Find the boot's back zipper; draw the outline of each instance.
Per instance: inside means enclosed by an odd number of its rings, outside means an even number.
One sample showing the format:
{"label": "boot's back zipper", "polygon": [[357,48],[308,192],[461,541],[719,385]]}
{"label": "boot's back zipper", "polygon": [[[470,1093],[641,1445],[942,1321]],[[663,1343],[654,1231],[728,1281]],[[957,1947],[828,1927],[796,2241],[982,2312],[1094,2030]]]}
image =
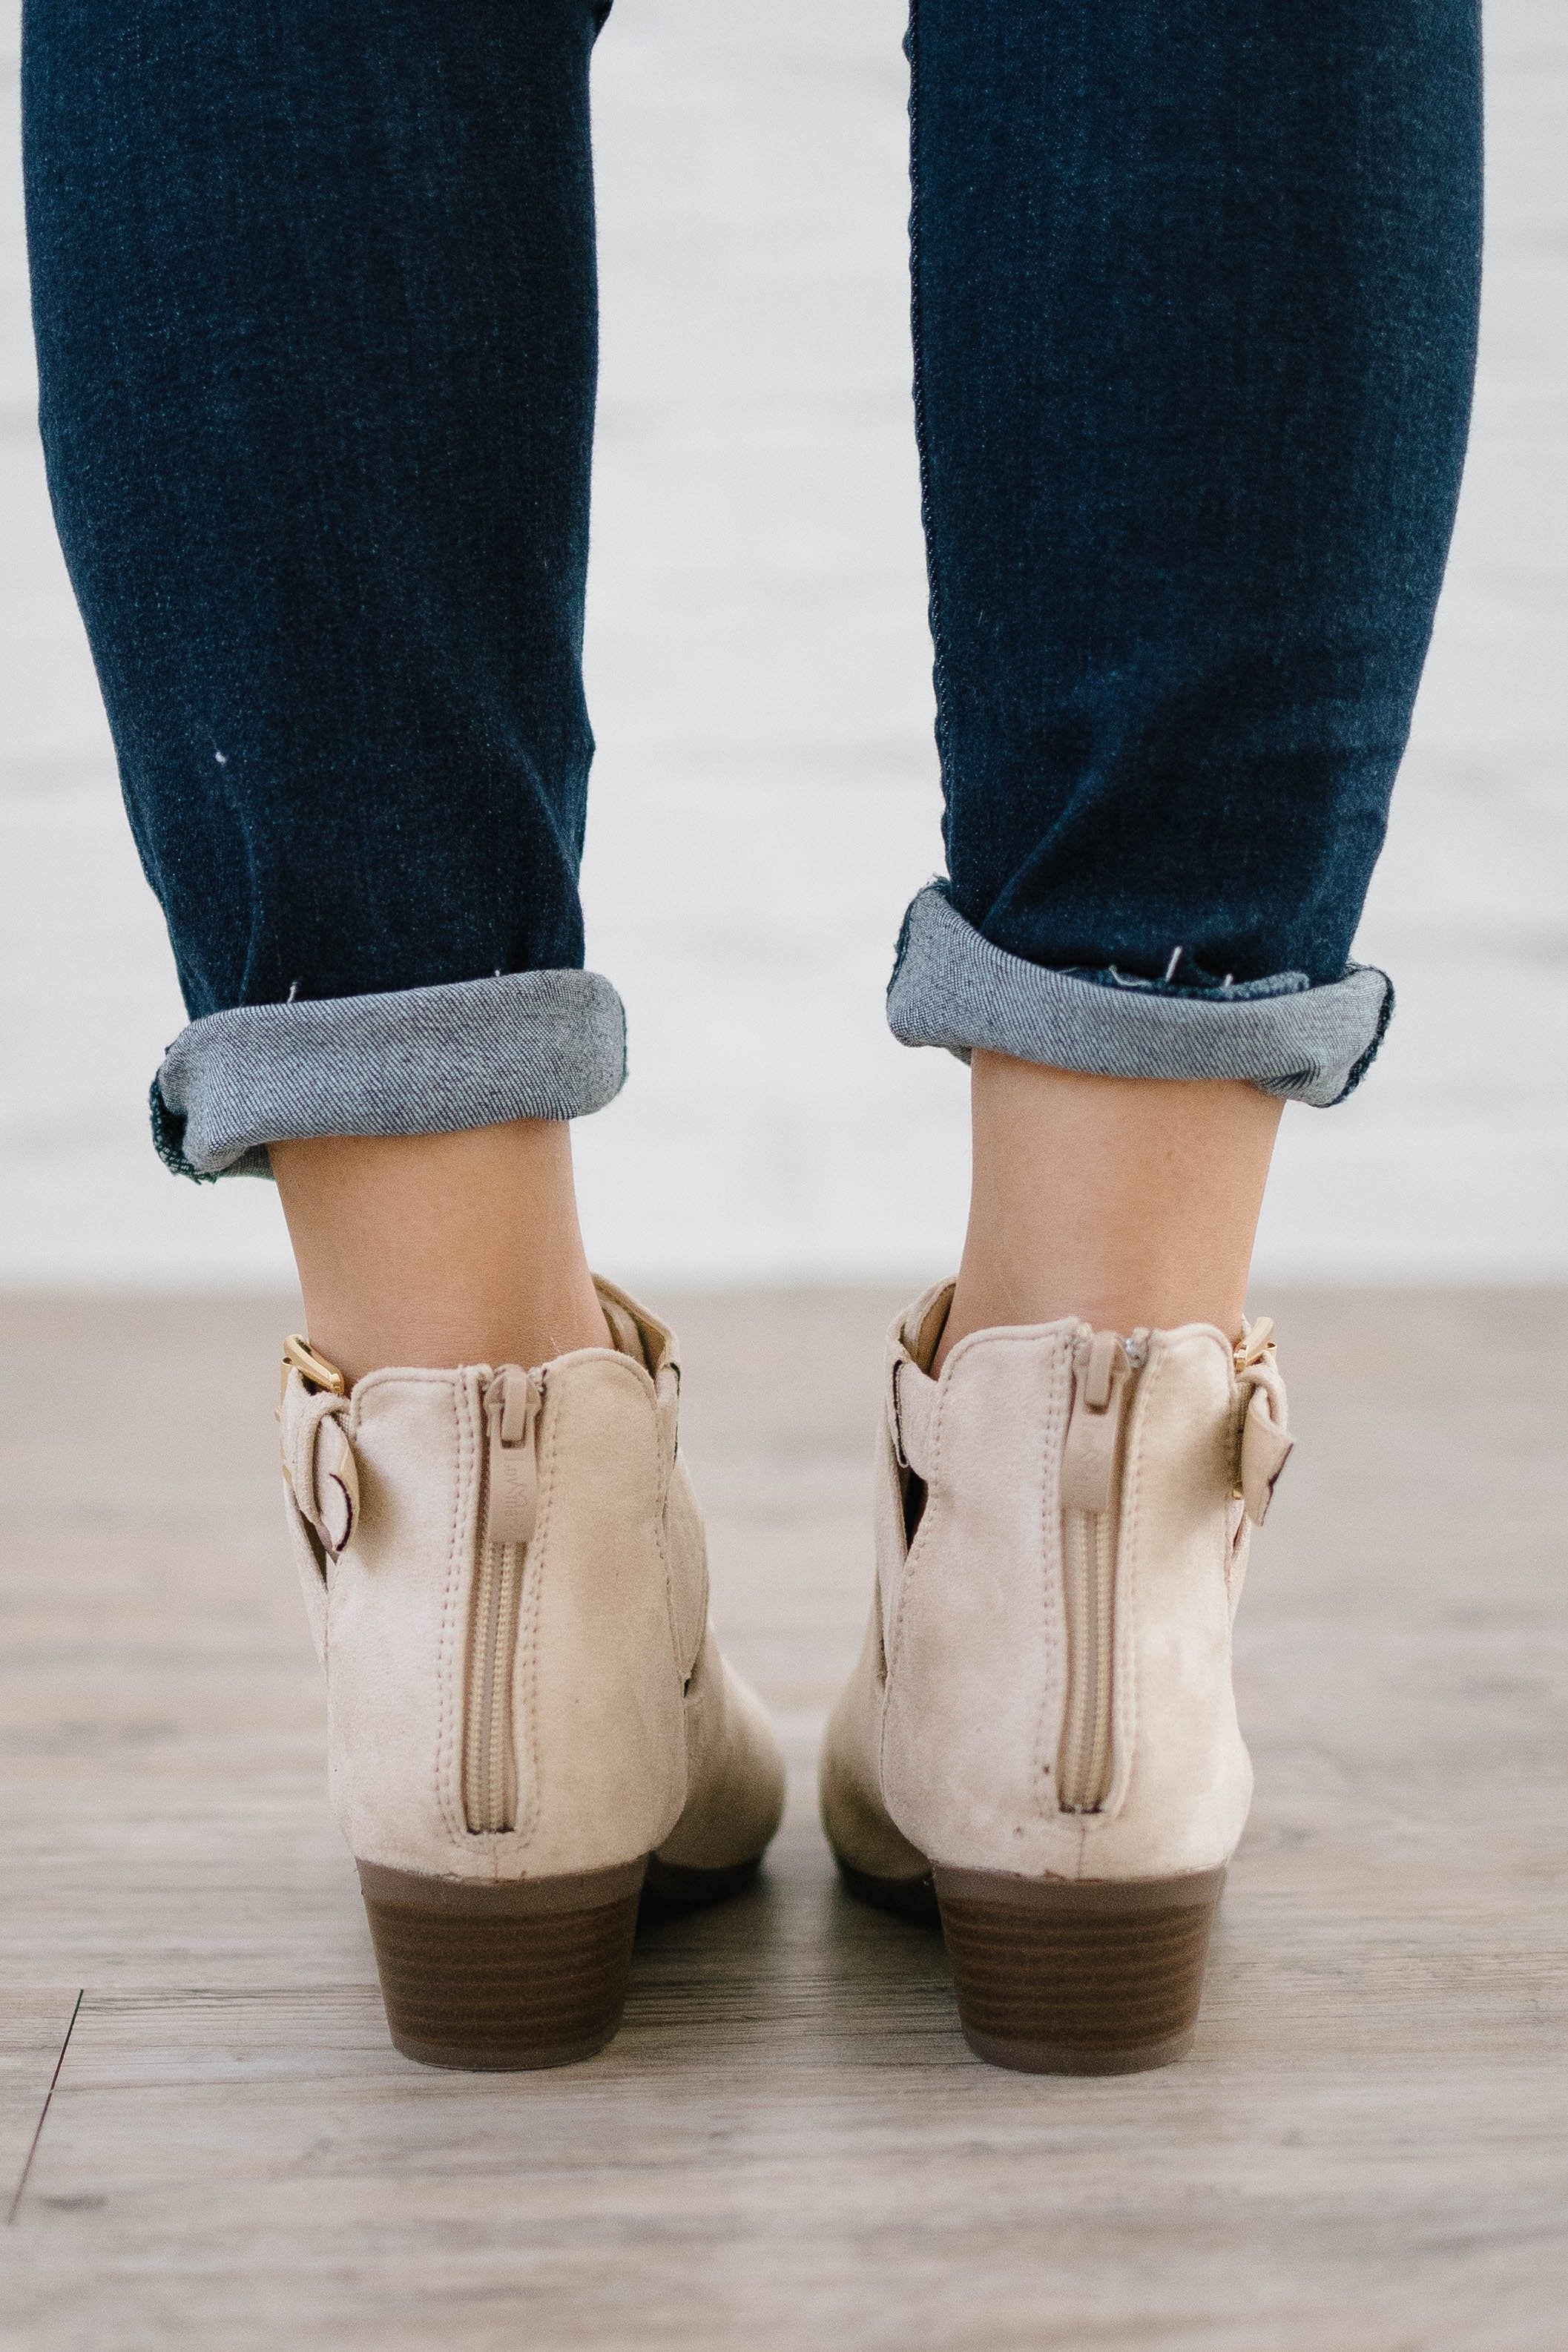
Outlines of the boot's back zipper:
{"label": "boot's back zipper", "polygon": [[471,1616],[465,1720],[463,1801],[469,1832],[505,1831],[516,1826],[517,1786],[511,1692],[523,1559],[536,1523],[538,1498],[537,1433],[544,1391],[544,1373],[505,1365],[485,1385],[484,1403],[487,1434],[479,1510],[479,1545]]}
{"label": "boot's back zipper", "polygon": [[1068,1654],[1067,1694],[1058,1768],[1058,1801],[1064,1811],[1098,1811],[1109,1794],[1113,1764],[1112,1717],[1117,1509],[1121,1450],[1127,1402],[1135,1376],[1147,1356],[1147,1332],[1136,1332],[1127,1342],[1110,1332],[1084,1330],[1075,1349],[1073,1401],[1062,1460],[1061,1497]]}

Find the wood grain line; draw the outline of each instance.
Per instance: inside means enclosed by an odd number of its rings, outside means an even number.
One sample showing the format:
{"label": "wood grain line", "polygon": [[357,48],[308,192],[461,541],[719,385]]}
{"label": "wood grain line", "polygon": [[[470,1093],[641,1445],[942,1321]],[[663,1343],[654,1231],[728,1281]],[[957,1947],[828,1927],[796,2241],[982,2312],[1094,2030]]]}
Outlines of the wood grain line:
{"label": "wood grain line", "polygon": [[17,2217],[85,1992],[84,1987],[79,1990],[28,2148],[7,2213],[7,2228],[15,2223]]}

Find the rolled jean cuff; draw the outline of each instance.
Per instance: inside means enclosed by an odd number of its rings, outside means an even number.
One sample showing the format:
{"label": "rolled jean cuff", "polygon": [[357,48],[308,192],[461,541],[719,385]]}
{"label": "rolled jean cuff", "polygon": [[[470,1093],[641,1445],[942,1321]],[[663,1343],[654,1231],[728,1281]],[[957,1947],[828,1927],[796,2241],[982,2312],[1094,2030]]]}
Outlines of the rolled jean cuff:
{"label": "rolled jean cuff", "polygon": [[523,1118],[570,1119],[603,1108],[618,1093],[626,1076],[626,1016],[617,991],[603,975],[574,969],[554,969],[383,993],[240,1007],[196,1019],[170,1045],[152,1089],[153,1134],[161,1156],[176,1172],[203,1181],[226,1174],[269,1175],[268,1143],[332,1135],[383,1136],[450,1132]]}
{"label": "rolled jean cuff", "polygon": [[953,908],[945,885],[934,882],[917,895],[906,916],[888,997],[889,1024],[905,1045],[943,1046],[966,1061],[976,1048],[1065,1069],[1108,1076],[1186,1079],[1241,1079],[1268,1093],[1325,1108],[1344,1099],[1376,1055],[1394,1006],[1392,982],[1376,968],[1352,964],[1336,982],[1313,986],[1300,971],[1258,980],[1191,987],[1105,972],[1064,971],[1026,961],[992,944]]}

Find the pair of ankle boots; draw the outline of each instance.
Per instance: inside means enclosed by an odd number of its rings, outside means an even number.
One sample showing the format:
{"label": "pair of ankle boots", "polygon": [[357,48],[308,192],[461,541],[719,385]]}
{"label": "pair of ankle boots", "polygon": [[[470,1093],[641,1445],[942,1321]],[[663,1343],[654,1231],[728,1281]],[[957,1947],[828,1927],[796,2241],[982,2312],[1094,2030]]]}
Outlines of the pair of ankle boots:
{"label": "pair of ankle boots", "polygon": [[[930,1377],[952,1286],[920,1299],[889,1335],[879,1476],[876,1585],[864,1650],[829,1724],[822,1763],[822,1818],[847,1887],[883,1906],[941,1915],[964,2036],[983,2058],[1030,2071],[1123,2072],[1169,2062],[1191,2042],[1213,1909],[1248,1809],[1252,1776],[1231,1696],[1230,1631],[1250,1541],[1289,1449],[1284,1395],[1266,1324],[1233,1344],[1210,1326],[1120,1336],[1071,1321],[971,1334]],[[463,2069],[529,2069],[591,2056],[620,2023],[640,1901],[705,1904],[752,1877],[784,1811],[784,1759],[762,1705],[722,1659],[710,1624],[704,1529],[679,1444],[680,1373],[674,1335],[621,1292],[600,1283],[607,1341],[532,1369],[382,1370],[353,1387],[301,1339],[288,1342],[279,1418],[289,1527],[314,1638],[328,1675],[331,1796],[358,1868],[393,2041],[412,2059]]]}

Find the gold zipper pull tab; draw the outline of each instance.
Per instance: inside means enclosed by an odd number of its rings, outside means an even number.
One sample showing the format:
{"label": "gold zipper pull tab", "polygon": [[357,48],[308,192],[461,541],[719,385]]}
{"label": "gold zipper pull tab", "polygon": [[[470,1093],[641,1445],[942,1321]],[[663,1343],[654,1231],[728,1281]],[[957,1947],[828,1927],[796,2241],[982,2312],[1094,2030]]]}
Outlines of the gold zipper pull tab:
{"label": "gold zipper pull tab", "polygon": [[1110,1510],[1112,1498],[1118,1452],[1131,1368],[1122,1339],[1112,1331],[1094,1332],[1074,1365],[1074,1397],[1064,1448],[1061,1475],[1061,1502],[1065,1508],[1100,1515]]}
{"label": "gold zipper pull tab", "polygon": [[489,1446],[486,1542],[494,1546],[525,1545],[531,1539],[537,1517],[538,1485],[536,1433],[543,1393],[543,1375],[506,1365],[490,1380],[485,1398]]}

